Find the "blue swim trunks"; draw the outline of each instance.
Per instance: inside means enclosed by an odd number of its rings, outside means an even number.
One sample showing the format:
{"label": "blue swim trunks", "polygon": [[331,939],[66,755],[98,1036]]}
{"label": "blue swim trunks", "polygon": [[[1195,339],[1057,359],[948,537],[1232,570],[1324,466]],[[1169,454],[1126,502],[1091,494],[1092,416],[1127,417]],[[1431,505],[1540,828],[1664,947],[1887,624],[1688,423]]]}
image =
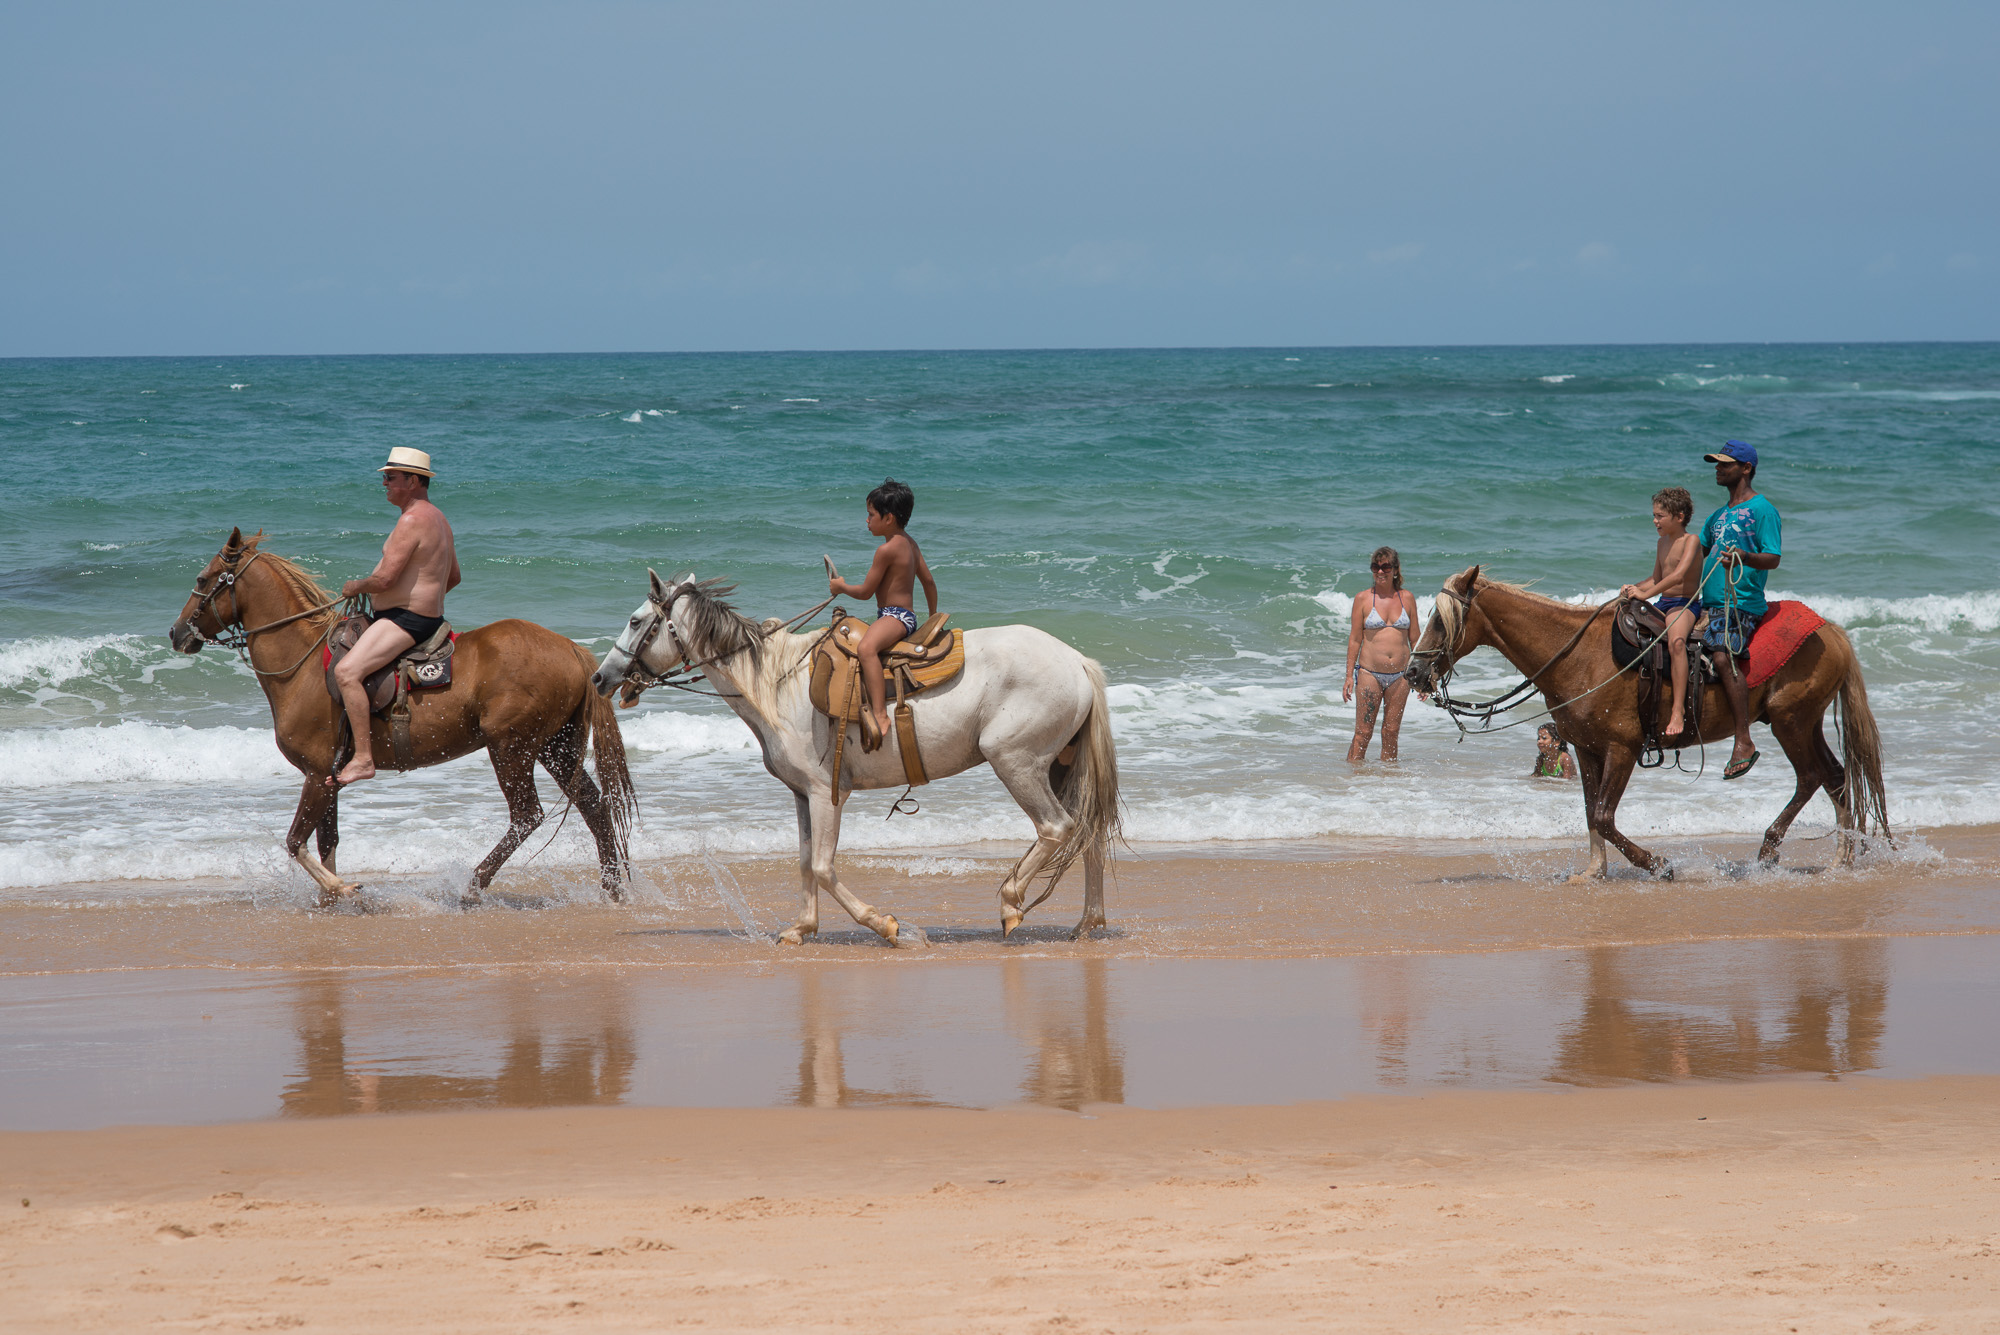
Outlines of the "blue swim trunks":
{"label": "blue swim trunks", "polygon": [[1700,605],[1697,598],[1689,597],[1663,595],[1656,598],[1653,605],[1662,612],[1669,614],[1684,607],[1692,606],[1698,613]]}
{"label": "blue swim trunks", "polygon": [[894,606],[882,606],[878,608],[879,616],[893,617],[905,626],[905,636],[914,633],[918,625],[918,621],[913,609]]}
{"label": "blue swim trunks", "polygon": [[1746,657],[1749,643],[1762,618],[1737,608],[1733,610],[1720,606],[1708,606],[1708,619],[1704,626],[1702,637],[1705,648],[1711,651],[1727,651],[1732,657]]}

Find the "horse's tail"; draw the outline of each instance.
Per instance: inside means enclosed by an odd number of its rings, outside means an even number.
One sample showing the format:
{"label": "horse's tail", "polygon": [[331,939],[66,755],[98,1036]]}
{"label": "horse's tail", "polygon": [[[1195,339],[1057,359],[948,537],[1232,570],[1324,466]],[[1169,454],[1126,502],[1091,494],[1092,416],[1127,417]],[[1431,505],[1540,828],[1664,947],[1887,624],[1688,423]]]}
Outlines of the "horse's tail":
{"label": "horse's tail", "polygon": [[1086,657],[1082,662],[1093,693],[1090,713],[1074,742],[1078,750],[1061,779],[1056,796],[1073,819],[1071,831],[1042,870],[1052,888],[1078,856],[1095,846],[1108,855],[1111,843],[1123,836],[1116,753],[1111,731],[1105,680],[1100,664]]}
{"label": "horse's tail", "polygon": [[1829,622],[1822,629],[1846,651],[1847,667],[1840,685],[1836,712],[1846,778],[1846,801],[1857,831],[1865,834],[1872,819],[1884,838],[1893,841],[1887,813],[1879,731],[1868,702],[1866,687],[1852,643],[1841,628]]}
{"label": "horse's tail", "polygon": [[584,699],[579,706],[577,722],[588,724],[596,774],[604,809],[610,818],[620,863],[629,865],[629,832],[637,814],[637,801],[613,701],[601,695],[590,685],[589,677],[596,669],[596,659],[579,644],[574,648],[585,670]]}

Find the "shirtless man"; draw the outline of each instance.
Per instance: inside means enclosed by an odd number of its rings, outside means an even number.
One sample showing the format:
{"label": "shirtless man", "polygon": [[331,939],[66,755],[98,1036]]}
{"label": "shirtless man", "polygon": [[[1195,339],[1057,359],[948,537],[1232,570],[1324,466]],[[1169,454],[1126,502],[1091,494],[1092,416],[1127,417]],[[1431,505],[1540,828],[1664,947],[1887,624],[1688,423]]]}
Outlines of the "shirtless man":
{"label": "shirtless man", "polygon": [[888,478],[866,497],[868,530],[882,540],[865,581],[857,586],[830,575],[829,586],[832,596],[878,599],[878,617],[856,648],[870,707],[878,729],[878,740],[891,734],[881,653],[917,629],[918,622],[913,609],[915,585],[921,581],[931,613],[936,614],[938,598],[935,583],[918,546],[903,530],[913,511],[914,497],[909,486]]}
{"label": "shirtless man", "polygon": [[462,581],[452,531],[443,513],[428,500],[428,483],[434,475],[427,452],[396,446],[381,471],[387,499],[403,513],[384,545],[382,560],[368,577],[344,583],[342,597],[370,596],[375,607],[370,626],[334,670],[356,743],[353,759],[327,783],[336,788],[375,777],[370,734],[370,711],[364,679],[434,633],[442,621],[444,595]]}

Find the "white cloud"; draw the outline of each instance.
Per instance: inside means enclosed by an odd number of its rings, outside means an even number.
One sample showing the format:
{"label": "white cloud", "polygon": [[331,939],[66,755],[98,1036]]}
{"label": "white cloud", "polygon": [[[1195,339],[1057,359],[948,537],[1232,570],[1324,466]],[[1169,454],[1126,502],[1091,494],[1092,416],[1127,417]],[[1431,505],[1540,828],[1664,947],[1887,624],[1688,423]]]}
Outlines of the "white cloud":
{"label": "white cloud", "polygon": [[1602,241],[1593,241],[1581,247],[1575,257],[1576,266],[1589,273],[1609,273],[1617,267],[1618,253],[1615,247]]}
{"label": "white cloud", "polygon": [[1424,247],[1421,243],[1407,242],[1387,249],[1368,252],[1367,257],[1370,263],[1378,265],[1404,264],[1415,260],[1422,254]]}

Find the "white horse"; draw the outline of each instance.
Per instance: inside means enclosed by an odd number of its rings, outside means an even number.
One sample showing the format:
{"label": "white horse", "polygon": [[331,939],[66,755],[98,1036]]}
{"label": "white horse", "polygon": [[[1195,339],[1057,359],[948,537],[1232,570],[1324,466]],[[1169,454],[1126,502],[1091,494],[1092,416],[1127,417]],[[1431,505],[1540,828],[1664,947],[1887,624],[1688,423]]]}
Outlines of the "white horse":
{"label": "white horse", "polygon": [[[966,631],[964,671],[911,700],[917,738],[927,774],[939,779],[988,762],[1035,826],[1037,839],[999,887],[1002,935],[1010,934],[1080,855],[1085,863],[1085,906],[1073,939],[1104,926],[1103,871],[1109,842],[1120,835],[1118,779],[1102,670],[1097,663],[1038,628],[1017,625]],[[798,919],[778,940],[794,945],[818,931],[818,893],[829,892],[856,920],[899,947],[927,945],[921,930],[863,904],[834,873],[842,799],[852,789],[895,788],[907,781],[893,735],[873,753],[863,752],[856,724],[843,748],[842,775],[833,775],[833,726],[809,701],[809,652],[819,635],[789,633],[780,621],[753,622],[721,599],[731,587],[686,576],[668,586],[649,570],[651,588],[591,680],[602,695],[626,688],[628,699],[682,667],[698,669],[758,737],[767,770],[794,794],[800,834],[801,905]],[[1032,904],[1023,901],[1036,878],[1047,878],[1047,889]]]}

